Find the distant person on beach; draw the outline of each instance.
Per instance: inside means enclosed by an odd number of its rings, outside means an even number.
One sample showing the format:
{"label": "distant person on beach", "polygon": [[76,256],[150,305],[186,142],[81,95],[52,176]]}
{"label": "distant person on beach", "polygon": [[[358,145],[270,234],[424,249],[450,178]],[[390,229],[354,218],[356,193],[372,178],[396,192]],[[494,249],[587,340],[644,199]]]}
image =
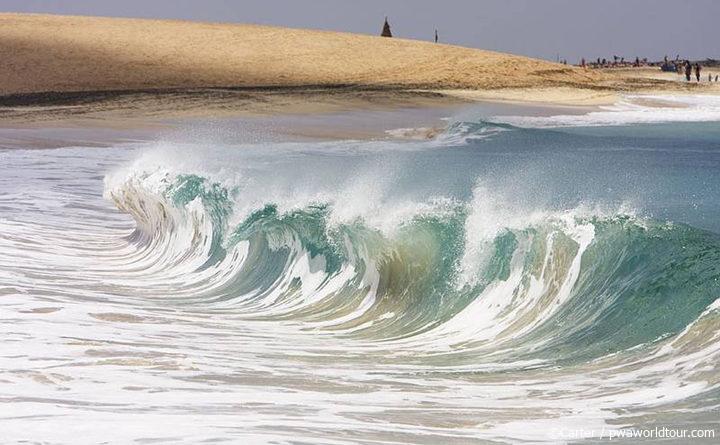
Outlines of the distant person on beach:
{"label": "distant person on beach", "polygon": [[435,43],[438,43],[439,38],[438,37],[438,33],[437,29],[435,29],[435,33],[434,38]]}
{"label": "distant person on beach", "polygon": [[720,77],[720,75],[716,75],[715,78],[715,82],[718,82]]}
{"label": "distant person on beach", "polygon": [[685,72],[686,80],[689,82],[691,80],[692,70],[692,66],[690,62],[686,60],[685,65]]}
{"label": "distant person on beach", "polygon": [[698,82],[700,82],[701,76],[701,65],[698,63],[696,63],[694,68],[697,81]]}

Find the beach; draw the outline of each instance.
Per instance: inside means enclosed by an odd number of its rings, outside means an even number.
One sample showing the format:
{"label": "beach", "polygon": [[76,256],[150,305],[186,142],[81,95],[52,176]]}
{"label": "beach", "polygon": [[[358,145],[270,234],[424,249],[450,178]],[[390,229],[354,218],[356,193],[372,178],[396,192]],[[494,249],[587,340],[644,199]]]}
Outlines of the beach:
{"label": "beach", "polygon": [[718,86],[688,85],[641,70],[605,71],[588,70],[524,57],[434,43],[333,32],[292,29],[263,26],[174,21],[0,13],[0,79],[0,122],[48,121],[83,116],[102,119],[223,115],[266,115],[280,113],[328,112],[358,108],[448,105],[483,100],[588,106],[614,103],[623,93],[718,91]]}
{"label": "beach", "polygon": [[320,444],[335,445],[577,443],[637,443],[635,432],[699,438],[697,444],[714,444],[720,431],[720,111],[719,87],[646,68],[592,70],[500,53],[411,40],[263,26],[174,21],[0,13],[0,208],[0,443],[167,443]]}
{"label": "beach", "polygon": [[250,25],[217,24],[179,21],[2,14],[0,37],[3,42],[2,94],[83,91],[94,91],[221,87],[327,87],[344,86],[436,89],[441,88],[479,89],[591,84],[598,79],[592,73],[539,60],[473,49],[396,38],[388,39],[373,36]]}

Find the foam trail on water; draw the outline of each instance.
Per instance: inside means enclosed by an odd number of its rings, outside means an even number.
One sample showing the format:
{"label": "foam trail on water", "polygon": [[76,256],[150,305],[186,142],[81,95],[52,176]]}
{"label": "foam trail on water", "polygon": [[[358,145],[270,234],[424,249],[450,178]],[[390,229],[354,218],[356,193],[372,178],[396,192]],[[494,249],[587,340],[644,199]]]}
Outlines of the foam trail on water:
{"label": "foam trail on water", "polygon": [[594,111],[583,114],[574,114],[546,116],[505,116],[494,118],[493,121],[505,123],[525,128],[550,128],[573,127],[612,126],[623,126],[637,124],[653,124],[675,122],[713,122],[720,121],[720,96],[701,95],[628,95],[614,105],[608,106],[601,106],[599,111]]}

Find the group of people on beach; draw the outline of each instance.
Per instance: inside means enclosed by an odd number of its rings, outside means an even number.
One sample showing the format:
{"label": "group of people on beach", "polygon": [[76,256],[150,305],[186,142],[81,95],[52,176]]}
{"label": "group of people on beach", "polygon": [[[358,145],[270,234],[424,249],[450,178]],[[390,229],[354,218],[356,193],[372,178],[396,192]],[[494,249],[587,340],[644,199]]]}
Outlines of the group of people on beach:
{"label": "group of people on beach", "polygon": [[[691,61],[686,60],[684,64],[684,72],[686,79],[686,81],[690,82],[692,77],[693,71],[697,82],[701,82],[701,76],[702,66],[696,62],[693,67]],[[713,82],[713,76],[711,72],[708,76],[708,82]],[[720,75],[715,75],[715,82],[718,82],[720,79]],[[678,72],[681,73],[680,68],[678,68]]]}
{"label": "group of people on beach", "polygon": [[[697,82],[701,82],[701,75],[702,67],[698,61],[693,65],[689,60],[681,61],[678,56],[673,62],[669,62],[666,55],[663,65],[661,67],[663,71],[675,71],[680,75],[684,74],[687,82],[691,82],[694,73]],[[711,72],[708,76],[708,82],[713,82],[713,76]],[[720,75],[715,75],[715,82],[720,81]]]}
{"label": "group of people on beach", "polygon": [[[587,63],[585,58],[582,58],[579,66],[585,68],[589,67],[594,68],[619,68],[632,67],[655,66],[660,66],[662,71],[671,72],[676,72],[680,75],[684,74],[688,82],[692,81],[693,73],[697,82],[701,82],[701,77],[702,67],[699,62],[693,64],[688,60],[681,60],[679,54],[676,59],[671,62],[666,55],[663,62],[649,62],[647,58],[641,59],[637,56],[634,62],[626,62],[623,57],[614,56],[612,61],[605,59],[598,58],[596,62]],[[711,72],[708,76],[708,82],[720,82],[720,75],[713,75]]]}
{"label": "group of people on beach", "polygon": [[650,66],[652,65],[647,58],[640,59],[639,57],[636,57],[634,62],[630,61],[626,61],[624,57],[614,56],[612,60],[598,57],[596,61],[591,61],[588,63],[585,58],[582,58],[580,65],[584,68],[589,66],[593,68],[618,68],[637,67]]}

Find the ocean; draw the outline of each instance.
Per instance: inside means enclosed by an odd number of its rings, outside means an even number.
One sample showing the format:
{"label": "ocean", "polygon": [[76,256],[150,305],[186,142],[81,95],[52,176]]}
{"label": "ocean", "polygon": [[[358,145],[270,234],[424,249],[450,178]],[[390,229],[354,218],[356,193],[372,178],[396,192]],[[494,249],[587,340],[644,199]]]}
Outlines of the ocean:
{"label": "ocean", "polygon": [[[404,129],[369,138],[280,138],[262,119],[253,121],[253,136],[215,124],[146,140],[46,149],[0,149],[0,443],[233,443],[320,444],[557,443],[632,442],[623,435],[634,430],[648,439],[701,437],[692,443],[716,443],[720,419],[720,99],[698,96],[632,97],[600,110],[534,110],[479,105],[447,114],[445,130],[427,140],[422,130]],[[314,126],[333,125],[332,117],[314,116]],[[398,140],[389,134],[418,135]]]}

